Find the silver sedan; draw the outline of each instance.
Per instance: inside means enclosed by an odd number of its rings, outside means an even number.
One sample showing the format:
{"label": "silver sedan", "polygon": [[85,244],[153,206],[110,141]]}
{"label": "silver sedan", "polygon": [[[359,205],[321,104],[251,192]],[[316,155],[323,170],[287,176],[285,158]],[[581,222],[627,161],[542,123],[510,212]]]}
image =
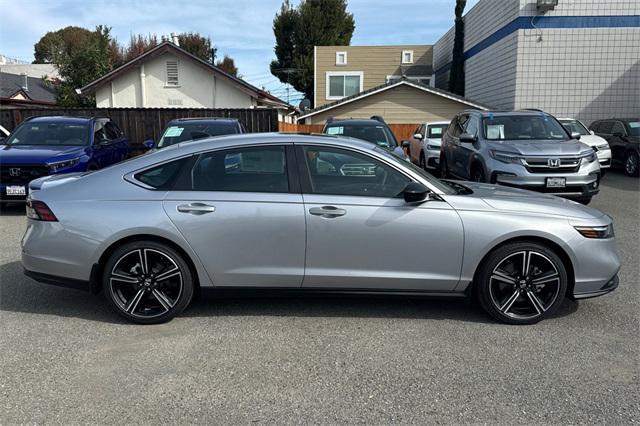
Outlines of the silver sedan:
{"label": "silver sedan", "polygon": [[487,184],[438,180],[419,168],[367,143],[344,137],[283,134],[246,134],[177,145],[91,173],[45,177],[32,182],[27,206],[28,226],[22,242],[22,261],[27,275],[39,281],[103,293],[116,312],[136,323],[157,323],[171,319],[187,307],[198,288],[272,289],[276,290],[467,297],[475,297],[490,315],[509,324],[534,323],[554,313],[564,297],[584,298],[602,295],[617,288],[619,263],[611,218],[598,211],[558,197]]}

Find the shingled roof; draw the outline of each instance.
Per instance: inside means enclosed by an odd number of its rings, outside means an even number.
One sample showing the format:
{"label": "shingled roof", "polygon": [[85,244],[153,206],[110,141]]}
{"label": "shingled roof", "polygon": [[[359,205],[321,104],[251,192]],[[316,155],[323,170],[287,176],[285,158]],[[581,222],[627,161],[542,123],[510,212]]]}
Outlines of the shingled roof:
{"label": "shingled roof", "polygon": [[11,74],[0,71],[0,99],[3,101],[9,101],[17,96],[22,95],[25,99],[18,99],[22,102],[49,104],[53,105],[56,101],[56,93],[54,89],[44,82],[42,78],[27,77],[27,88],[23,88],[24,76],[19,74]]}

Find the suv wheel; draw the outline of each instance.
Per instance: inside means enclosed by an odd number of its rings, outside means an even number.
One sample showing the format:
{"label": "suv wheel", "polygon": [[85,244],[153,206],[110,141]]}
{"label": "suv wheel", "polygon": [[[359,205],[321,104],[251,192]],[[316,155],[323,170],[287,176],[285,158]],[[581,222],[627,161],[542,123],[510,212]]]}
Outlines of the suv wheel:
{"label": "suv wheel", "polygon": [[421,151],[419,161],[419,166],[424,170],[428,169],[427,168],[427,166],[425,156],[423,151]]}
{"label": "suv wheel", "polygon": [[473,166],[471,173],[471,180],[477,182],[486,182],[485,174],[482,166],[477,164]]}
{"label": "suv wheel", "polygon": [[444,179],[448,177],[449,172],[448,169],[448,165],[446,159],[445,153],[441,153],[440,158],[440,177]]}
{"label": "suv wheel", "polygon": [[168,321],[184,310],[191,300],[194,292],[194,281],[189,267],[181,255],[172,248],[164,244],[153,241],[141,241],[123,245],[114,251],[105,264],[103,275],[103,288],[106,299],[116,312],[130,321],[143,324],[154,324]]}
{"label": "suv wheel", "polygon": [[562,261],[555,253],[546,247],[536,243],[518,242],[503,246],[490,253],[476,276],[475,290],[482,306],[490,315],[502,322],[513,324],[530,324],[535,323],[551,315],[562,303],[567,287],[567,273]]}
{"label": "suv wheel", "polygon": [[638,154],[634,151],[628,151],[625,156],[624,165],[624,169],[625,173],[629,176],[635,176],[635,177],[639,176],[640,169],[639,158]]}

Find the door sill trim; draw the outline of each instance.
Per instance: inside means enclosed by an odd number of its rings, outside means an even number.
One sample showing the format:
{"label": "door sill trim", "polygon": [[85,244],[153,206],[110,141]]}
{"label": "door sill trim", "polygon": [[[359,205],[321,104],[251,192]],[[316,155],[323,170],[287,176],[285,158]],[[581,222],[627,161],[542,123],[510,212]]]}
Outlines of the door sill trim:
{"label": "door sill trim", "polygon": [[221,295],[225,294],[244,296],[295,296],[318,295],[343,295],[366,296],[394,296],[427,297],[464,298],[468,297],[467,292],[454,291],[431,291],[409,290],[383,289],[334,288],[307,288],[269,287],[202,287],[201,291]]}

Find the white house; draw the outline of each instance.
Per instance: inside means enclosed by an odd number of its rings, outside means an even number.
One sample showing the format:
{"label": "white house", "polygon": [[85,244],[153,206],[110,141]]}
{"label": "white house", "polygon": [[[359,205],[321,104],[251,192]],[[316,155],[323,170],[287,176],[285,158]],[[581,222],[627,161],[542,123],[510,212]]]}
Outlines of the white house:
{"label": "white house", "polygon": [[171,42],[166,41],[78,90],[80,94],[95,95],[97,108],[130,107],[153,108],[163,107],[178,108],[246,108],[269,107],[277,108],[282,115],[292,111],[293,107],[276,97],[246,82],[223,71],[217,67],[193,55]]}

